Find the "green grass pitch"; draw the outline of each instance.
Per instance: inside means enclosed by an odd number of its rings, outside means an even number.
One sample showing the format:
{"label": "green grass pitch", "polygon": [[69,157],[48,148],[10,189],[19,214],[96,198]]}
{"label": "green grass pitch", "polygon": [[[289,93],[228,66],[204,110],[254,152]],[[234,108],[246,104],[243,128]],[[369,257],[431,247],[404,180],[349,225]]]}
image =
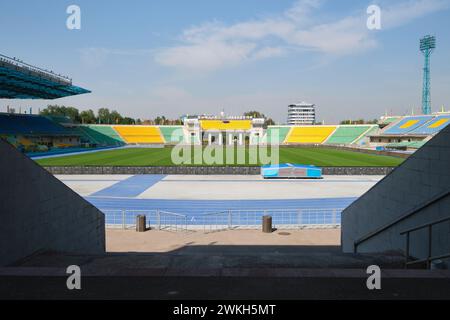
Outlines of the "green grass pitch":
{"label": "green grass pitch", "polygon": [[[130,148],[102,151],[93,153],[81,154],[36,160],[37,163],[43,166],[170,166],[174,165],[171,160],[171,147],[165,148]],[[279,150],[279,162],[284,163],[307,164],[319,166],[375,166],[398,166],[404,159],[395,157],[375,155],[343,150],[322,148],[294,147],[281,147]],[[255,165],[248,163],[248,148],[246,154],[247,163],[243,165]],[[224,165],[235,165],[235,163],[226,163],[224,160]]]}

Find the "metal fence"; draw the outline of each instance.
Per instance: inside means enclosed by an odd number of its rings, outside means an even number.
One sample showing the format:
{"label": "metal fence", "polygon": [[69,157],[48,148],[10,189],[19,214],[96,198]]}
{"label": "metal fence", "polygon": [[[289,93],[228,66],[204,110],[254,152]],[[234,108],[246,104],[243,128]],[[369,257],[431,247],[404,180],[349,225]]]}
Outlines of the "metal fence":
{"label": "metal fence", "polygon": [[137,215],[145,215],[146,219],[147,227],[162,230],[173,230],[177,231],[198,230],[202,230],[208,232],[230,229],[254,229],[261,228],[262,216],[267,215],[271,216],[273,227],[278,229],[321,228],[339,227],[341,223],[341,213],[344,208],[304,208],[300,209],[273,209],[229,210],[217,212],[210,212],[194,215],[187,215],[160,210],[104,210],[106,226],[112,228],[120,228],[124,229],[135,228]]}
{"label": "metal fence", "polygon": [[181,214],[159,210],[104,210],[102,211],[105,215],[105,224],[107,228],[114,228],[131,229],[136,227],[136,219],[138,215],[146,215],[146,227],[161,230],[187,231],[187,216]]}
{"label": "metal fence", "polygon": [[217,231],[227,229],[254,229],[261,228],[262,218],[265,214],[272,217],[272,224],[274,228],[281,229],[322,228],[339,227],[341,223],[341,214],[343,208],[320,209],[314,208],[305,208],[303,209],[279,209],[231,210],[213,213],[207,213],[200,216],[201,225],[205,232]]}

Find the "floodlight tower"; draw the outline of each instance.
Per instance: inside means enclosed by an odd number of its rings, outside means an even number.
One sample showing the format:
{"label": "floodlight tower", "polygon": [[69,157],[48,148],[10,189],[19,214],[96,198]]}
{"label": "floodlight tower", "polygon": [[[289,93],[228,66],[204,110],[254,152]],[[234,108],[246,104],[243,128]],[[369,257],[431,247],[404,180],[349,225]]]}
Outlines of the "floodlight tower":
{"label": "floodlight tower", "polygon": [[423,80],[422,99],[422,114],[431,114],[431,107],[430,84],[430,58],[431,54],[435,48],[436,44],[435,36],[427,35],[420,40],[420,50],[424,56]]}

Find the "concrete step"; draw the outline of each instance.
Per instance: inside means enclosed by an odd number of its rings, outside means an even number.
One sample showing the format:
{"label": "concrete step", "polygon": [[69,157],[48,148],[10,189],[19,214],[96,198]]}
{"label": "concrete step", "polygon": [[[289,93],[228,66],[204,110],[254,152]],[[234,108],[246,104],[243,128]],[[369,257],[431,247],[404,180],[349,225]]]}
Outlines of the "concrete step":
{"label": "concrete step", "polygon": [[282,269],[315,268],[320,269],[324,268],[347,269],[365,269],[370,265],[376,265],[384,269],[404,269],[404,257],[398,253],[382,254],[345,254],[340,252],[333,247],[330,251],[324,247],[315,251],[284,246],[186,246],[181,249],[169,252],[157,253],[109,253],[102,255],[84,255],[50,252],[36,254],[14,265],[24,267],[64,267],[75,264],[87,271],[104,270],[141,269],[157,268],[164,269],[174,268],[179,269],[212,269],[235,268],[268,269],[278,268]]}

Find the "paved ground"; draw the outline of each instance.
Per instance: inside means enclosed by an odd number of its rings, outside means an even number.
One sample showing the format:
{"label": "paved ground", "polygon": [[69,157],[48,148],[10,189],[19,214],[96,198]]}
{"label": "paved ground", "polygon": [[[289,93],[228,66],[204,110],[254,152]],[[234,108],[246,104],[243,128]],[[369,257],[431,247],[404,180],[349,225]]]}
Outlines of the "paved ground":
{"label": "paved ground", "polygon": [[208,233],[200,232],[174,232],[151,230],[143,233],[139,233],[131,230],[122,230],[106,229],[106,250],[109,252],[168,252],[185,247],[208,246],[208,251],[212,250],[214,246],[253,246],[311,246],[313,250],[319,246],[340,246],[340,228],[335,229],[306,229],[302,230],[276,231],[270,234],[261,232],[260,230],[231,230]]}
{"label": "paved ground", "polygon": [[[52,253],[42,253],[24,260],[12,267],[0,269],[0,298],[17,299],[179,299],[268,299],[272,300],[281,299],[450,299],[450,275],[448,270],[403,270],[403,257],[394,253],[381,255],[355,254],[343,254],[337,244],[339,230],[306,230],[293,232],[289,235],[283,235],[279,232],[265,234],[255,231],[233,231],[210,234],[192,234],[184,235],[150,231],[143,233],[107,230],[107,250],[129,252],[109,252],[104,255],[87,255]],[[67,278],[66,267],[74,264],[80,266],[82,275],[81,290],[67,290],[66,283]],[[381,290],[368,290],[366,283],[368,275],[365,269],[373,263],[381,267]],[[148,250],[153,252],[131,252]]]}
{"label": "paved ground", "polygon": [[[402,256],[394,253],[386,254],[344,254],[339,250],[339,229],[291,231],[287,236],[279,232],[264,234],[259,231],[241,231],[237,230],[210,234],[197,233],[179,234],[152,230],[141,234],[133,231],[107,230],[107,247],[110,252],[103,255],[84,255],[47,252],[38,254],[22,261],[11,267],[0,268],[0,298],[17,299],[185,299],[193,300],[226,299],[450,299],[450,273],[446,270],[404,270]],[[75,264],[81,267],[81,290],[67,290],[66,283],[67,278],[66,267]],[[366,268],[374,263],[381,268],[381,290],[368,290],[366,283],[368,276]]]}
{"label": "paved ground", "polygon": [[292,179],[284,179],[266,180],[256,175],[169,175],[140,175],[136,176],[120,175],[58,175],[57,177],[67,185],[83,196],[110,198],[155,199],[176,200],[252,200],[334,198],[352,198],[360,196],[380,180],[383,176],[326,176],[320,180]]}
{"label": "paved ground", "polygon": [[[121,224],[122,211],[126,212],[128,223],[134,223],[136,214],[155,214],[156,210],[161,210],[186,215],[188,223],[196,225],[201,224],[205,225],[210,222],[202,222],[204,213],[215,213],[227,210],[238,211],[232,219],[234,223],[259,226],[262,215],[267,214],[264,210],[271,210],[270,214],[274,217],[274,223],[280,225],[301,223],[306,224],[339,224],[341,211],[380,180],[382,176],[326,176],[321,180],[296,180],[288,179],[264,180],[260,176],[228,175],[213,175],[209,176],[189,175],[57,175],[58,178],[106,214],[108,224]],[[299,209],[309,211],[299,217]],[[278,211],[284,211],[283,217]],[[226,219],[220,223],[226,223]]]}

